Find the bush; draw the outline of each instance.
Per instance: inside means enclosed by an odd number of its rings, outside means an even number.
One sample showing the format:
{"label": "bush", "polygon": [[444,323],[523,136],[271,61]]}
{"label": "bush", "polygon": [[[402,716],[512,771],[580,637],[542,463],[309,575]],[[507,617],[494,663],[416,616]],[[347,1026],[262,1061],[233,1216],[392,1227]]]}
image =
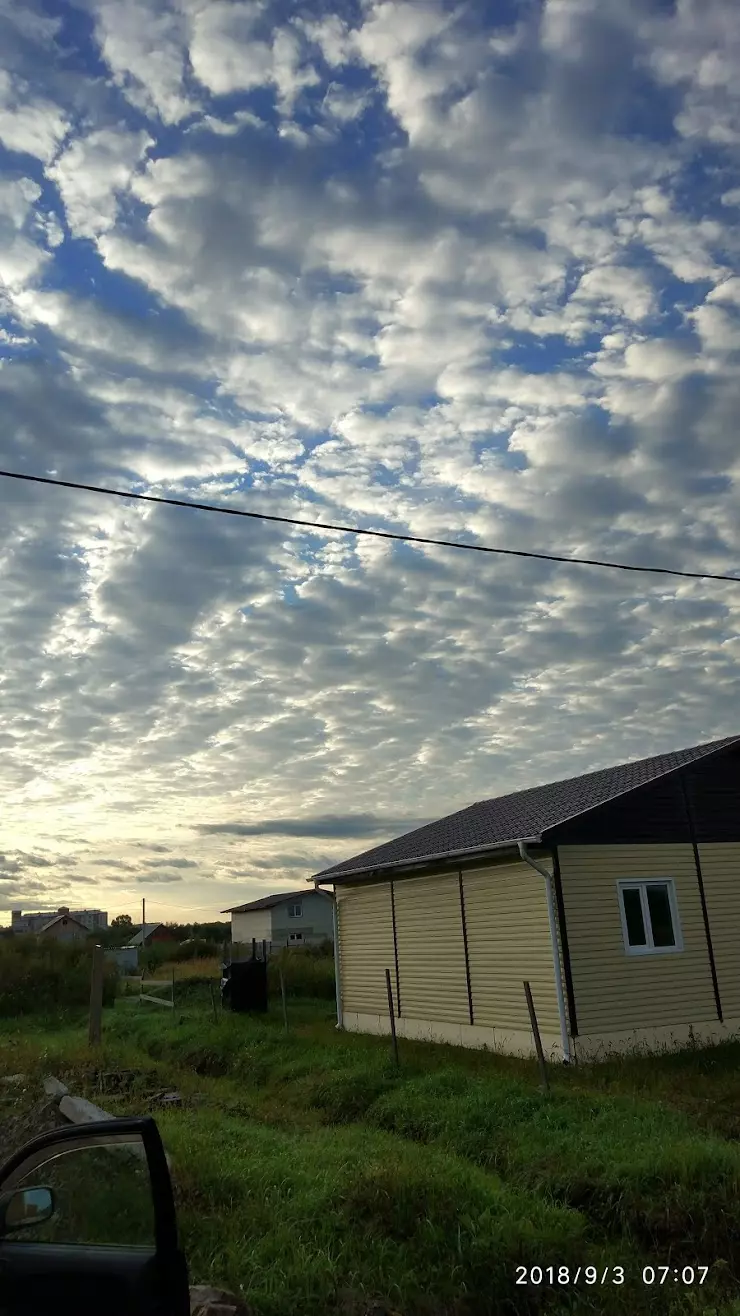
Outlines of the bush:
{"label": "bush", "polygon": [[[89,1001],[93,945],[89,941],[67,944],[28,935],[1,940],[0,945],[0,1017],[54,1012],[76,1006],[85,1006]],[[104,965],[103,1000],[106,1006],[114,1003],[116,990],[116,969],[108,962]]]}
{"label": "bush", "polygon": [[333,955],[327,955],[320,947],[283,948],[272,955],[268,962],[268,989],[271,995],[280,993],[279,970],[282,969],[287,993],[291,997],[307,997],[321,999],[333,999],[335,995],[335,979]]}
{"label": "bush", "polygon": [[192,938],[182,942],[170,941],[156,942],[140,950],[139,961],[142,968],[148,973],[153,972],[164,964],[188,962],[192,960],[212,957],[220,953],[220,946],[204,938]]}

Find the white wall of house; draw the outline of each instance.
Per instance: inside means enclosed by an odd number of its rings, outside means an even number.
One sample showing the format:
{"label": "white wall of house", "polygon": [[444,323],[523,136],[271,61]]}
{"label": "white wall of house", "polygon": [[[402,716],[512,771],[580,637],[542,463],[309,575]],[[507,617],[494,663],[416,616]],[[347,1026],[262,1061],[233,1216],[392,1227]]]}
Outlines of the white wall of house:
{"label": "white wall of house", "polygon": [[241,914],[231,913],[231,936],[232,942],[243,943],[250,943],[253,938],[259,941],[266,940],[270,942],[272,935],[271,909],[246,912]]}

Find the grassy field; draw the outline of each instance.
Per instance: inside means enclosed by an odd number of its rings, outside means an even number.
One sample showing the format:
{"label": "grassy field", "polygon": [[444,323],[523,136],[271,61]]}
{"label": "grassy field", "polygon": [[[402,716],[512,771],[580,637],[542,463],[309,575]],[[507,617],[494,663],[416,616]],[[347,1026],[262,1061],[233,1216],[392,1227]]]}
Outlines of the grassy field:
{"label": "grassy field", "polygon": [[[740,1273],[740,1045],[552,1072],[551,1096],[540,1094],[534,1065],[485,1053],[400,1041],[401,1067],[395,1070],[387,1040],[336,1033],[330,1001],[291,999],[287,1035],[277,1002],[263,1019],[223,1014],[214,1020],[207,984],[194,978],[183,987],[174,1012],[122,1000],[104,1014],[104,1046],[93,1055],[81,1020],[0,1022],[0,1073],[24,1071],[33,1081],[51,1071],[115,1114],[155,1112],[172,1160],[181,1230],[193,1281],[219,1283],[243,1294],[258,1316],[361,1316],[376,1302],[400,1316],[487,1316],[496,1313],[582,1312],[740,1315],[737,1284]],[[517,1267],[582,1267],[578,1285],[517,1283]],[[155,1097],[171,1087],[183,1094],[181,1108],[159,1108]],[[681,1282],[682,1267],[710,1267],[704,1285]],[[656,1267],[655,1284],[643,1283],[643,1268]],[[671,1268],[661,1286],[659,1266]]]}

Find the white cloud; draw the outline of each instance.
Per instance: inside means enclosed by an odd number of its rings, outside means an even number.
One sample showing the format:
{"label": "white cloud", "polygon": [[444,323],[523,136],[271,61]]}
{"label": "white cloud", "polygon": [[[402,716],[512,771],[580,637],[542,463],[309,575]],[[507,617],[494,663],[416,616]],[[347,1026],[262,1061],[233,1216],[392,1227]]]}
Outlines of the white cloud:
{"label": "white cloud", "polygon": [[33,180],[25,177],[16,180],[0,179],[0,283],[11,296],[17,293],[36,277],[48,258],[48,253],[27,235],[35,214],[34,205],[41,195],[41,189]]}
{"label": "white cloud", "polygon": [[175,124],[198,109],[198,103],[185,86],[185,67],[187,36],[184,18],[175,7],[164,6],[145,0],[95,0],[93,7],[100,52],[130,103],[138,109],[158,115],[165,124]]}
{"label": "white cloud", "polygon": [[66,135],[69,128],[69,121],[63,109],[49,100],[33,95],[27,83],[21,79],[13,77],[9,71],[0,68],[0,142],[7,150],[34,156],[46,164],[52,160]]}
{"label": "white cloud", "polygon": [[48,171],[48,176],[56,183],[64,205],[68,224],[75,236],[90,238],[113,228],[118,212],[120,194],[127,191],[134,175],[149,148],[155,143],[146,131],[131,132],[123,128],[104,128],[74,140]]}
{"label": "white cloud", "polygon": [[[519,8],[505,25],[473,8],[388,0],[361,6],[352,25],[335,14],[278,15],[270,5],[96,3],[90,9],[105,78],[18,57],[2,85],[15,131],[37,154],[0,192],[2,464],[236,508],[574,555],[728,571],[737,562],[738,260],[734,224],[735,41],[721,0],[672,7],[590,0]],[[359,812],[431,818],[480,796],[723,733],[737,694],[738,591],[727,587],[427,549],[21,485],[9,491],[0,520],[3,822],[13,852],[77,858],[81,895],[136,906],[144,882],[157,917],[158,882],[173,882],[167,905],[224,907],[353,849],[334,834],[304,857],[275,837],[201,832],[200,824]],[[59,862],[39,898],[75,885]],[[30,25],[28,39],[54,51],[54,32]],[[144,845],[164,847],[161,867],[144,862]],[[54,215],[54,186],[63,203],[69,236]]]}

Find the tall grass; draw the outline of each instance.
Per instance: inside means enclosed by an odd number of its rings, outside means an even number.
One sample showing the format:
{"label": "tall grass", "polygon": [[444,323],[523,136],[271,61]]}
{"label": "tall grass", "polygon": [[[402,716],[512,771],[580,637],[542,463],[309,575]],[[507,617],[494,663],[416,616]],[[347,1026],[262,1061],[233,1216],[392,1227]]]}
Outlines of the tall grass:
{"label": "tall grass", "polygon": [[282,969],[286,990],[290,996],[317,999],[334,999],[336,990],[333,948],[330,942],[325,947],[283,948],[272,955],[268,962],[268,991],[275,996],[280,995],[279,974]]}
{"label": "tall grass", "polygon": [[[29,935],[24,935],[0,940],[0,1017],[53,1013],[84,1005],[89,1001],[92,960],[92,944],[86,941],[68,944]],[[103,994],[104,1004],[109,1005],[114,1002],[116,989],[116,970],[107,962],[104,967]]]}
{"label": "tall grass", "polygon": [[420,1149],[381,1133],[357,1128],[296,1134],[257,1126],[211,1111],[206,1120],[189,1112],[169,1112],[160,1120],[177,1182],[178,1214],[192,1272],[242,1293],[261,1316],[325,1316],[332,1312],[365,1312],[369,1299],[382,1299],[404,1313],[532,1313],[554,1304],[552,1295],[516,1287],[516,1264],[539,1264],[544,1255],[575,1264],[584,1253],[585,1221],[578,1213],[547,1203],[533,1194],[505,1184],[437,1150]]}
{"label": "tall grass", "polygon": [[[495,1316],[499,1313],[608,1313],[612,1316],[740,1316],[737,1294],[740,1265],[740,1146],[698,1128],[692,1117],[668,1103],[669,1092],[718,1082],[721,1058],[724,1101],[738,1068],[739,1049],[703,1059],[692,1054],[657,1067],[650,1058],[618,1070],[554,1071],[551,1096],[539,1093],[534,1065],[419,1043],[404,1045],[400,1070],[393,1065],[387,1039],[339,1033],[319,1020],[332,1014],[329,1001],[296,1000],[288,1034],[274,1005],[266,1017],[213,1013],[207,987],[200,1001],[194,979],[193,996],[172,1012],[144,1011],[125,1003],[107,1017],[100,1052],[90,1053],[82,1030],[44,1034],[37,1019],[0,1029],[0,1063],[31,1073],[53,1072],[116,1114],[155,1112],[172,1159],[182,1235],[194,1283],[210,1281],[243,1292],[257,1316],[367,1316],[374,1298],[396,1316]],[[576,1290],[515,1285],[516,1265],[625,1266],[625,1286],[583,1285]],[[692,1293],[672,1283],[651,1290],[641,1282],[643,1266],[711,1265],[710,1278]],[[181,1110],[158,1106],[155,1094],[174,1086],[182,1094]],[[119,1091],[105,1086],[112,1072],[123,1071],[127,1083]],[[636,1097],[652,1081],[665,1101]],[[608,1091],[618,1080],[626,1088],[619,1096]]]}
{"label": "tall grass", "polygon": [[[280,971],[289,997],[331,1000],[335,998],[335,973],[332,943],[328,942],[316,947],[285,947],[273,952],[268,961],[268,993],[276,1000],[280,1000]],[[194,943],[199,951],[180,956],[177,947],[163,943],[145,950],[140,957],[141,967],[155,978],[169,978],[174,965],[176,982],[187,978],[220,979],[222,960],[207,943]]]}

